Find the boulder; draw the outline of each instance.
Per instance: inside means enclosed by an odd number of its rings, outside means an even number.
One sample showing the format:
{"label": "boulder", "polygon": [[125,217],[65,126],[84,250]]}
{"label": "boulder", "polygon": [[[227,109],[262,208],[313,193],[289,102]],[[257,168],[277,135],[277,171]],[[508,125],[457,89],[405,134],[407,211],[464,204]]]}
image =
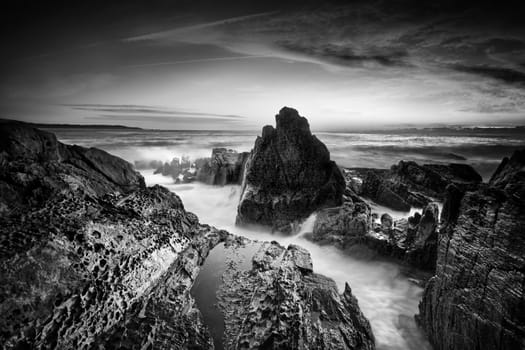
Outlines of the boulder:
{"label": "boulder", "polygon": [[393,218],[387,213],[383,213],[385,214],[382,214],[380,219],[381,223],[381,228],[383,231],[387,232],[392,229],[393,223]]}
{"label": "boulder", "polygon": [[289,232],[294,221],[305,219],[313,212],[319,209],[341,205],[343,193],[345,189],[345,182],[341,172],[335,163],[331,161],[329,152],[324,144],[311,134],[307,119],[300,116],[297,111],[291,108],[284,107],[276,117],[276,127],[264,126],[261,136],[256,139],[255,145],[246,164],[246,171],[242,186],[242,193],[238,209],[236,224],[256,224],[269,226],[276,230]]}
{"label": "boulder", "polygon": [[347,240],[354,240],[366,235],[371,226],[370,208],[363,202],[354,203],[350,201],[346,201],[342,206],[330,208],[326,208],[318,211],[314,224],[312,237],[314,241],[323,242],[329,242],[332,237],[340,236]]}
{"label": "boulder", "polygon": [[505,158],[492,177],[488,185],[482,185],[476,190],[463,191],[456,187],[448,187],[442,218],[443,227],[440,231],[436,274],[427,283],[420,306],[419,323],[425,330],[435,349],[464,349],[468,350],[501,349],[520,349],[525,347],[525,269],[525,196],[525,151],[518,151],[510,158]]}

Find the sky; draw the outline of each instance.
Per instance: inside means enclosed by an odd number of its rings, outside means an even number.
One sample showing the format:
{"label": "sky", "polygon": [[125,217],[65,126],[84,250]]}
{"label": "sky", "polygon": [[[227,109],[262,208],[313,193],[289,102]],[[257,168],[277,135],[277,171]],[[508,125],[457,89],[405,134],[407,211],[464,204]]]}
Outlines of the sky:
{"label": "sky", "polygon": [[143,1],[87,2],[63,1],[33,2],[28,0],[10,3],[2,18],[4,48],[0,86],[0,117],[41,123],[114,124],[158,129],[255,130],[274,121],[275,114],[284,106],[294,107],[309,120],[313,130],[342,131],[418,126],[502,126],[525,125],[525,24],[518,10],[503,2],[488,6],[482,2],[460,5],[456,2],[364,1],[339,2],[303,1],[226,2],[208,1]]}

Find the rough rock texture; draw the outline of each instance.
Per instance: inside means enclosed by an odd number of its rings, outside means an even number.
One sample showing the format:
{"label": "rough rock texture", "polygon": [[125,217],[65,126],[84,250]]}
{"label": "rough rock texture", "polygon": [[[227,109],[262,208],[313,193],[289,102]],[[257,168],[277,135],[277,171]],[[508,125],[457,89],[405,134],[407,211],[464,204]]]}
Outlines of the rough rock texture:
{"label": "rough rock texture", "polygon": [[374,349],[374,340],[369,323],[360,311],[356,300],[347,284],[343,294],[339,295],[334,281],[323,276],[313,273],[310,253],[299,246],[291,245],[285,249],[276,242],[262,244],[253,257],[251,269],[243,269],[236,265],[230,265],[223,276],[223,282],[218,291],[219,306],[225,318],[224,345],[228,349]]}
{"label": "rough rock texture", "polygon": [[[481,176],[470,166],[465,164],[452,164],[446,165],[430,164],[420,165],[411,161],[401,161],[396,165],[392,166],[390,170],[374,169],[358,169],[350,170],[347,178],[351,177],[350,185],[354,188],[359,190],[358,194],[365,196],[380,204],[396,210],[409,211],[411,207],[423,207],[436,199],[440,200],[444,199],[446,187],[451,183],[464,190],[474,190],[482,180]],[[353,185],[359,177],[363,182],[358,186]]]}
{"label": "rough rock texture", "polygon": [[89,149],[76,146],[67,146],[58,142],[54,134],[27,127],[22,123],[14,123],[0,122],[0,213],[23,208],[41,203],[49,199],[54,192],[67,191],[74,189],[82,191],[91,196],[96,196],[116,192],[125,193],[144,187],[144,180],[139,174],[135,172],[130,164],[101,150],[93,148]]}
{"label": "rough rock texture", "polygon": [[76,348],[83,349],[99,347],[137,349],[143,348],[208,347],[212,341],[188,290],[209,250],[228,234],[199,224],[195,215],[186,212],[179,198],[160,186],[146,188],[140,175],[126,162],[99,150],[63,145],[51,134],[19,124],[4,124],[2,130],[0,183],[2,210],[0,222],[0,342],[7,348]]}
{"label": "rough rock texture", "polygon": [[[196,216],[185,211],[181,199],[161,186],[145,187],[142,177],[126,162],[99,150],[63,145],[51,134],[19,124],[2,124],[0,150],[0,282],[0,344],[7,349],[214,349],[214,342],[191,293],[191,289],[209,252],[221,242],[236,239],[228,233],[199,223]],[[268,271],[258,267],[229,286],[239,291],[250,283],[250,291],[260,291],[260,296],[247,299],[247,294],[229,294],[234,309],[240,299],[251,309],[236,309],[237,321],[249,310],[254,327],[247,322],[238,323],[239,344],[245,344],[246,339],[262,340],[260,331],[267,329],[265,344],[301,345],[305,349],[318,347],[312,344],[340,345],[350,349],[373,349],[371,331],[348,287],[343,297],[337,295],[334,283],[312,273],[312,264],[308,252],[298,247],[292,247],[286,251],[280,246],[281,253],[274,256]]]}
{"label": "rough rock texture", "polygon": [[224,148],[214,148],[210,159],[203,163],[201,167],[197,171],[197,180],[212,185],[241,184],[244,174],[245,165],[250,153],[248,152],[243,152],[239,153],[233,150]]}
{"label": "rough rock texture", "polygon": [[342,205],[342,196],[345,189],[345,182],[341,172],[335,163],[331,161],[329,152],[324,144],[311,134],[308,122],[305,118],[300,116],[296,110],[285,107],[276,116],[276,128],[269,126],[263,127],[262,136],[257,138],[246,167],[246,173],[243,182],[243,190],[238,208],[237,224],[259,224],[269,226],[281,231],[289,231],[292,222],[308,217],[315,210],[326,207]]}
{"label": "rough rock texture", "polygon": [[384,255],[394,257],[422,270],[434,271],[437,257],[437,242],[439,219],[439,210],[436,203],[429,203],[423,210],[422,215],[417,212],[412,216],[407,219],[401,219],[394,221],[393,227],[389,228],[384,224],[375,224],[374,230],[369,232],[366,238],[366,245]]}
{"label": "rough rock texture", "polygon": [[429,203],[423,211],[423,216],[417,212],[411,217],[394,221],[390,215],[386,214],[382,215],[379,223],[375,222],[369,206],[364,201],[347,198],[342,206],[323,209],[318,212],[313,229],[312,240],[322,244],[332,244],[344,249],[356,245],[364,245],[384,256],[393,257],[422,270],[434,270],[437,254],[438,208],[436,203]]}
{"label": "rough rock texture", "polygon": [[525,151],[518,151],[509,159],[505,159],[491,179],[489,185],[480,186],[479,190],[463,192],[456,187],[449,187],[442,216],[442,227],[439,237],[439,247],[436,274],[427,284],[420,307],[419,321],[437,350],[444,349],[525,349],[525,169]]}
{"label": "rough rock texture", "polygon": [[342,206],[323,209],[318,212],[314,225],[312,237],[314,241],[324,244],[329,243],[334,243],[338,242],[344,245],[350,245],[361,242],[363,237],[368,233],[372,226],[372,218],[370,212],[370,208],[365,202],[354,202],[348,199]]}

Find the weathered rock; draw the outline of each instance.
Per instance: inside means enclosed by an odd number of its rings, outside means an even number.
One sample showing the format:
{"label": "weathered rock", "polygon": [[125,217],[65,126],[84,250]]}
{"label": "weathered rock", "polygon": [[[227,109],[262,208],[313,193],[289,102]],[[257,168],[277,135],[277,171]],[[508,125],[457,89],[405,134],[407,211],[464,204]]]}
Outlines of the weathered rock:
{"label": "weathered rock", "polygon": [[374,349],[374,340],[369,323],[360,311],[356,300],[347,284],[343,294],[339,295],[334,281],[312,272],[312,263],[309,253],[299,246],[291,245],[286,249],[274,242],[263,243],[253,257],[251,269],[243,269],[237,264],[229,264],[218,292],[219,307],[225,319],[224,346],[228,349]]}
{"label": "weathered rock", "polygon": [[399,211],[409,211],[411,207],[424,207],[429,203],[435,200],[442,200],[445,196],[446,188],[449,184],[453,184],[464,191],[474,189],[481,183],[482,178],[471,166],[464,164],[451,164],[447,165],[431,164],[420,165],[411,161],[401,161],[395,165],[388,171],[381,169],[357,169],[349,170],[351,177],[362,178],[361,194],[371,199],[377,203]]}
{"label": "weathered rock", "polygon": [[409,211],[411,207],[409,203],[391,188],[391,184],[387,182],[374,171],[369,171],[364,179],[361,188],[362,195],[371,199],[377,203],[399,211]]}
{"label": "weathered rock", "polygon": [[159,186],[146,188],[141,177],[125,161],[98,150],[64,145],[56,141],[54,135],[19,124],[2,125],[0,192],[3,213],[0,218],[0,342],[6,348],[74,348],[123,347],[131,349],[149,348],[164,349],[173,348],[210,347],[211,339],[189,291],[200,266],[211,248],[226,237],[227,233],[199,224],[195,215],[186,212],[179,197]]}
{"label": "weathered rock", "polygon": [[[210,330],[191,293],[191,289],[209,252],[221,242],[237,240],[228,233],[199,223],[196,216],[185,211],[181,199],[161,186],[146,188],[139,174],[131,171],[128,163],[101,151],[63,145],[50,134],[17,123],[16,126],[2,128],[2,142],[0,152],[0,201],[2,208],[0,220],[0,343],[7,349],[93,349],[212,349],[214,345]],[[289,348],[319,348],[318,343],[327,348],[373,349],[373,338],[369,327],[348,287],[343,296],[337,294],[333,281],[314,274],[310,254],[300,247],[290,246],[288,250],[274,244],[266,244],[275,248],[273,259],[255,259],[253,272],[227,285],[241,294],[228,294],[234,301],[228,306],[239,336],[225,339],[244,347],[247,339]],[[257,296],[239,292],[248,286]],[[244,320],[252,320],[254,326],[250,329]],[[265,302],[270,302],[271,308],[265,308]],[[249,309],[237,307],[249,304]],[[245,318],[246,309],[252,312]],[[268,248],[264,255],[272,254]],[[269,268],[263,268],[265,260]]]}
{"label": "weathered rock", "polygon": [[436,274],[427,284],[420,307],[419,321],[427,333],[436,350],[445,349],[520,349],[525,348],[525,255],[525,170],[525,151],[518,151],[509,159],[505,159],[491,179],[489,185],[482,185],[478,190],[461,193],[458,188],[449,187],[442,218],[444,227],[440,231]]}
{"label": "weathered rock", "polygon": [[317,212],[317,216],[314,223],[312,240],[322,243],[332,243],[341,242],[345,244],[351,244],[360,242],[362,237],[366,235],[371,228],[372,220],[369,206],[363,202],[358,202],[346,201],[342,206],[323,209]]}
{"label": "weathered rock", "polygon": [[356,245],[364,245],[383,256],[395,258],[423,270],[434,270],[437,253],[438,207],[436,203],[430,203],[423,211],[423,217],[417,212],[407,219],[393,220],[389,214],[382,214],[380,223],[375,223],[370,211],[370,207],[362,201],[356,202],[346,201],[343,206],[324,209],[318,212],[313,229],[312,240],[324,244],[332,244],[342,248],[346,248]]}
{"label": "weathered rock", "polygon": [[144,187],[144,178],[136,172],[130,164],[119,158],[94,148],[88,149],[76,146],[68,146],[58,142],[54,134],[29,127],[22,123],[10,123],[2,122],[0,130],[0,156],[2,164],[0,171],[0,213],[16,209],[21,210],[29,206],[45,201],[56,193],[78,189],[92,196],[96,196],[116,192],[126,193]]}
{"label": "weathered rock", "polygon": [[285,107],[276,116],[276,128],[265,126],[262,132],[262,136],[257,138],[254,147],[246,166],[246,172],[243,182],[243,190],[238,208],[237,224],[257,224],[270,226],[277,230],[290,231],[290,223],[307,217],[314,211],[322,208],[342,205],[342,196],[345,189],[345,182],[340,170],[334,162],[330,160],[329,152],[324,144],[311,134],[308,122],[305,118],[300,116],[296,110]]}
{"label": "weathered rock", "polygon": [[237,184],[241,184],[244,174],[245,165],[250,153],[248,152],[243,152],[239,153],[233,150],[224,148],[213,148],[211,158],[200,167],[197,172],[197,180],[208,184],[215,185]]}

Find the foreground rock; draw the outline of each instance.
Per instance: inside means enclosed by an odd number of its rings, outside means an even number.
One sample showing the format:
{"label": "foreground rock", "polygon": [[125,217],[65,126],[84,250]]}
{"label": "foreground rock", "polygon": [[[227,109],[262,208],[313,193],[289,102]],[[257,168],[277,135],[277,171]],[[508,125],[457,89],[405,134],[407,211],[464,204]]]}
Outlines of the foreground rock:
{"label": "foreground rock", "polygon": [[396,165],[392,166],[390,170],[374,169],[352,169],[347,176],[350,184],[357,193],[371,199],[377,203],[399,211],[409,211],[412,206],[421,208],[433,201],[444,199],[446,187],[451,183],[464,190],[473,190],[482,180],[481,176],[470,166],[465,164],[451,164],[447,165],[433,164],[420,165],[411,161],[401,161]]}
{"label": "foreground rock", "polygon": [[269,126],[263,127],[262,136],[257,138],[256,142],[246,166],[246,172],[242,186],[243,190],[238,208],[237,224],[257,224],[269,226],[276,230],[287,232],[291,231],[291,223],[308,217],[312,212],[321,208],[341,205],[343,192],[345,188],[344,178],[336,164],[330,160],[329,152],[324,144],[311,134],[308,122],[305,118],[300,116],[296,110],[285,107],[276,116],[276,128]]}
{"label": "foreground rock", "polygon": [[454,186],[449,186],[443,212],[436,274],[427,284],[420,307],[419,321],[436,349],[521,349],[525,348],[525,255],[525,151],[518,151],[511,158],[504,160],[488,184],[475,191],[463,191]]}
{"label": "foreground rock", "polygon": [[309,252],[300,247],[291,244],[287,249],[274,242],[270,243],[258,243],[259,247],[252,259],[252,267],[244,270],[240,264],[229,264],[218,292],[220,309],[225,318],[224,344],[227,349],[301,349],[305,348],[326,349],[374,349],[374,341],[370,325],[360,311],[356,300],[347,284],[343,294],[339,295],[334,281],[323,276],[313,273],[313,266]]}
{"label": "foreground rock", "polygon": [[[191,289],[209,252],[221,242],[239,239],[225,232],[199,223],[196,216],[185,211],[182,203],[176,195],[159,186],[146,188],[142,177],[126,162],[99,150],[63,145],[52,134],[27,127],[22,124],[2,124],[0,137],[0,292],[0,342],[5,348],[82,349],[98,348],[151,349],[214,349],[214,342],[206,323],[191,293]],[[267,313],[268,305],[264,303],[250,305],[259,326],[250,330],[237,322],[238,334],[251,339],[262,339],[258,332],[266,321],[270,345],[277,329],[283,335],[278,342],[300,348],[317,348],[316,344],[341,344],[342,348],[367,349],[374,347],[369,327],[348,290],[343,301],[333,290],[333,282],[326,282],[327,299],[338,306],[325,311],[332,323],[327,327],[322,320],[313,325],[300,314],[291,318],[305,323],[301,329],[318,331],[319,335],[294,332],[298,324],[277,322],[287,316],[280,307],[287,305],[295,310],[325,310],[311,303],[318,299],[307,294],[325,286],[304,287],[306,276],[312,275],[309,254],[299,248],[292,248],[289,254],[275,255],[274,271],[264,278],[262,270],[253,272],[258,275],[236,280],[230,287],[240,289],[249,282],[253,290],[268,291],[274,313]],[[283,297],[303,292],[301,299],[287,300]],[[274,288],[264,284],[275,277]],[[237,298],[245,300],[245,294],[239,294]]]}

